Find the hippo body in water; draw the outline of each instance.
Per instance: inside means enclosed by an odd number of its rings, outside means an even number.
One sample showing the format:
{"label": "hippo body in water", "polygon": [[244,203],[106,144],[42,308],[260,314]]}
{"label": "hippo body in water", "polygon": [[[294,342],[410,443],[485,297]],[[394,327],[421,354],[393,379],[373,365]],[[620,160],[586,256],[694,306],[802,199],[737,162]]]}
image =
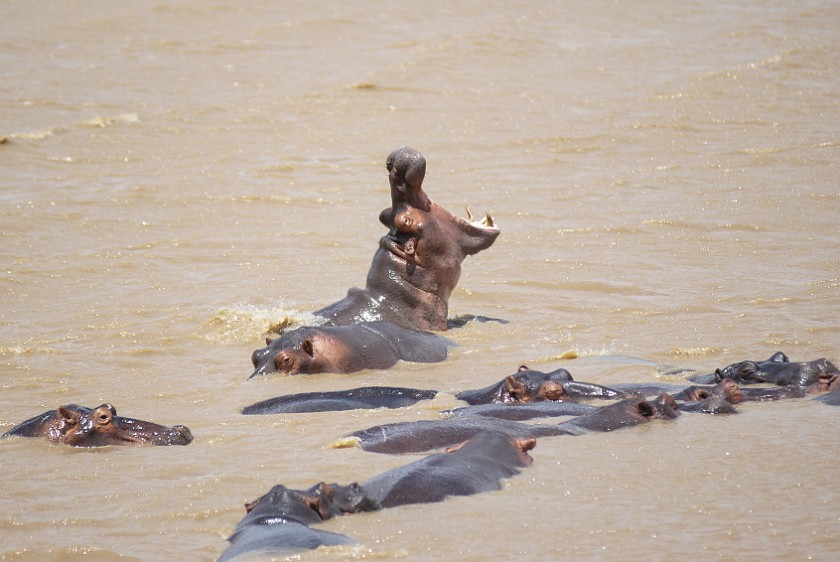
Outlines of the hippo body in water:
{"label": "hippo body in water", "polygon": [[384,320],[410,329],[440,331],[447,330],[448,300],[460,277],[462,263],[465,258],[492,246],[500,231],[488,214],[480,221],[466,220],[456,216],[432,201],[422,188],[427,163],[421,153],[411,147],[402,147],[393,151],[385,160],[389,177],[392,205],[380,213],[379,220],[389,231],[381,238],[371,264],[364,289],[351,288],[344,299],[315,312],[331,325],[346,325],[366,321]]}
{"label": "hippo body in water", "polygon": [[461,445],[445,453],[434,454],[408,465],[387,471],[361,484],[366,496],[386,508],[409,504],[439,502],[450,496],[464,496],[500,489],[500,480],[519,474],[521,468],[529,465],[533,460],[527,452],[535,447],[536,441],[534,437],[512,438],[496,432],[480,432]]}
{"label": "hippo body in water", "polygon": [[644,423],[656,418],[672,419],[678,416],[676,404],[669,396],[655,401],[648,401],[640,397],[632,397],[594,410],[588,413],[554,425],[521,423],[504,419],[476,416],[459,416],[443,420],[423,420],[382,425],[354,432],[341,442],[345,446],[352,444],[357,445],[365,451],[392,454],[421,452],[450,446],[462,442],[483,431],[500,433],[512,438],[519,438],[567,435],[578,435],[594,432],[607,432]]}
{"label": "hippo body in water", "polygon": [[787,356],[782,352],[777,352],[765,361],[742,361],[717,370],[712,374],[691,376],[689,380],[704,384],[714,384],[728,378],[739,384],[768,383],[783,386],[792,386],[807,387],[820,381],[820,379],[840,372],[832,363],[823,358],[817,360],[805,362],[790,362]]}
{"label": "hippo body in water", "polygon": [[585,415],[597,410],[597,406],[566,401],[543,401],[521,404],[503,403],[477,404],[441,412],[455,417],[476,416],[489,417],[499,419],[519,421],[542,418]]}
{"label": "hippo body in water", "polygon": [[466,257],[492,246],[500,231],[488,214],[480,221],[467,220],[456,216],[432,201],[422,189],[426,164],[425,158],[414,148],[400,147],[386,158],[392,205],[381,212],[379,218],[389,232],[381,238],[373,258],[364,289],[351,288],[344,299],[315,312],[325,322],[317,327],[304,327],[287,333],[251,354],[255,370],[252,376],[278,371],[290,373],[352,372],[364,369],[385,369],[399,361],[435,362],[445,360],[451,341],[421,331],[443,331],[447,330],[448,300],[460,277],[462,262]]}
{"label": "hippo body in water", "polygon": [[499,382],[484,388],[459,392],[455,397],[472,405],[496,403],[521,404],[543,401],[571,401],[582,398],[620,398],[624,396],[622,392],[596,384],[574,381],[570,373],[562,368],[546,373],[529,369],[525,366],[520,366],[517,373],[509,376]]}
{"label": "hippo body in water", "polygon": [[325,372],[349,373],[365,369],[387,369],[400,360],[427,363],[443,361],[448,356],[448,348],[456,346],[454,342],[442,336],[426,332],[406,329],[388,322],[377,321],[360,323],[348,326],[324,326],[302,327],[286,333],[274,340],[267,340],[267,346],[252,353],[252,362],[255,368],[251,377],[277,372],[293,375],[300,374],[313,374]]}
{"label": "hippo body in water", "polygon": [[94,409],[72,404],[48,411],[23,422],[4,434],[3,437],[12,436],[36,437],[47,436],[50,441],[77,447],[94,447],[112,445],[188,445],[193,439],[190,430],[181,424],[171,427],[136,419],[118,416],[114,407],[109,404],[103,404]]}
{"label": "hippo body in water", "polygon": [[433,399],[438,393],[434,390],[424,390],[396,387],[370,386],[338,391],[301,393],[276,397],[253,404],[244,408],[242,413],[246,415],[340,411],[359,409],[396,408],[411,406],[419,401]]}
{"label": "hippo body in water", "polygon": [[[497,383],[481,389],[459,392],[456,397],[474,406],[497,404],[513,406],[546,402],[571,402],[580,398],[621,398],[625,393],[596,384],[574,381],[568,371],[560,369],[547,373],[520,367],[518,372]],[[373,386],[341,391],[287,395],[265,400],[247,407],[243,410],[243,414],[265,414],[337,411],[365,408],[395,408],[409,406],[419,401],[434,398],[438,391],[395,387]],[[544,411],[523,409],[504,412],[494,408],[477,409],[475,414],[513,419],[529,419],[536,417],[585,414],[584,407],[569,407],[546,407]],[[254,362],[266,369],[266,356],[255,354]],[[415,347],[412,352],[418,355],[422,348]],[[339,329],[355,328],[361,324]],[[433,334],[426,335],[440,337]]]}
{"label": "hippo body in water", "polygon": [[246,553],[270,555],[280,555],[315,549],[324,546],[340,546],[356,544],[356,541],[344,535],[310,528],[310,525],[317,524],[334,516],[350,513],[380,509],[379,505],[364,497],[357,483],[347,486],[329,485],[322,482],[307,490],[293,490],[281,485],[274,486],[270,491],[254,501],[246,503],[246,515],[239,523],[229,539],[230,545],[218,560],[226,562]]}
{"label": "hippo body in water", "polygon": [[307,490],[293,490],[279,484],[256,500],[245,504],[246,513],[229,539],[230,545],[218,560],[227,562],[242,555],[287,555],[324,546],[342,546],[356,544],[354,540],[344,535],[315,529],[311,526],[336,516],[377,510],[408,504],[439,502],[449,496],[473,494],[500,489],[500,480],[517,474],[533,461],[528,453],[537,444],[534,438],[514,439],[498,434],[482,433],[446,453],[432,455],[405,466],[392,469],[373,477],[361,485],[354,483],[346,486],[320,483]]}

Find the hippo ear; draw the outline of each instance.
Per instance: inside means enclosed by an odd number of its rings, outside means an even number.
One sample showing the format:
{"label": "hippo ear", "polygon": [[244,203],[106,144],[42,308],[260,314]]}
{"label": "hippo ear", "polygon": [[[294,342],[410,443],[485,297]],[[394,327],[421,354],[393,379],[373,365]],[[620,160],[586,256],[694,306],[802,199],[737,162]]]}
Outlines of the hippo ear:
{"label": "hippo ear", "polygon": [[525,371],[530,370],[529,367],[523,364],[518,367],[518,372],[522,372]]}
{"label": "hippo ear", "polygon": [[268,346],[272,343],[272,339],[268,337],[265,338],[266,346]]}
{"label": "hippo ear", "polygon": [[513,374],[505,378],[505,389],[511,401],[522,402],[528,398],[527,386],[524,382],[518,379]]}
{"label": "hippo ear", "polygon": [[329,519],[331,516],[324,497],[319,494],[298,493],[298,498],[313,511],[323,520]]}
{"label": "hippo ear", "polygon": [[790,359],[783,352],[779,351],[774,354],[768,359],[769,362],[788,363]]}
{"label": "hippo ear", "polygon": [[300,347],[305,353],[311,357],[314,357],[314,351],[312,341],[308,338],[301,342]]}
{"label": "hippo ear", "polygon": [[246,502],[244,505],[246,512],[246,513],[250,513],[253,509],[257,507],[262,499],[262,497],[260,497],[250,502]]}
{"label": "hippo ear", "polygon": [[76,424],[79,420],[81,416],[77,411],[69,409],[64,406],[60,406],[57,410],[58,413],[62,418],[64,422],[72,424]]}

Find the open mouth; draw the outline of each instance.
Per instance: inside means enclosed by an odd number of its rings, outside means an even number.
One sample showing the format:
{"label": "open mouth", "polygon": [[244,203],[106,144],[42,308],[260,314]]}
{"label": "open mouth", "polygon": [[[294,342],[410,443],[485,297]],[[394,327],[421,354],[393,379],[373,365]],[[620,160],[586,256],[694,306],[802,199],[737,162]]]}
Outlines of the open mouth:
{"label": "open mouth", "polygon": [[484,216],[478,220],[475,219],[469,207],[467,205],[465,208],[467,216],[467,219],[471,225],[480,228],[494,230],[498,230],[498,227],[496,226],[492,216],[485,212]]}

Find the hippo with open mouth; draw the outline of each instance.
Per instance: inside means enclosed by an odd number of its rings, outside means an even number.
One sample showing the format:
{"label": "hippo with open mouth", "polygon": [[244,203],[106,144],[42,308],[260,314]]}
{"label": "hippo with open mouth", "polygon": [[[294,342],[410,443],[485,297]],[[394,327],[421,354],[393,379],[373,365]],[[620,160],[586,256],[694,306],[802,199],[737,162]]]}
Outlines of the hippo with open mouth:
{"label": "hippo with open mouth", "polygon": [[351,288],[344,299],[319,310],[315,314],[324,317],[329,325],[345,325],[368,321],[384,320],[410,329],[440,331],[447,330],[448,300],[459,280],[462,260],[491,246],[501,231],[488,214],[476,221],[456,216],[432,201],[422,189],[427,162],[420,152],[411,147],[399,147],[386,158],[386,168],[389,174],[392,205],[381,212],[378,220],[390,230],[381,239],[373,258],[364,289]]}

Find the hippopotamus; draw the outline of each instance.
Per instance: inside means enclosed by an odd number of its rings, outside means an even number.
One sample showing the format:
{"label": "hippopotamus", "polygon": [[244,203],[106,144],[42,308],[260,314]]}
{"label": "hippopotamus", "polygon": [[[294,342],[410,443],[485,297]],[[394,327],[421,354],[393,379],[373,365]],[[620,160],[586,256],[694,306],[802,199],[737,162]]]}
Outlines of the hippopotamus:
{"label": "hippopotamus", "polygon": [[530,465],[533,461],[528,452],[536,446],[536,438],[513,438],[497,432],[481,432],[444,453],[433,454],[411,464],[387,471],[374,477],[361,484],[366,496],[385,508],[389,508],[409,504],[439,502],[450,496],[463,496],[500,489],[500,480],[520,473],[520,468]]}
{"label": "hippopotamus", "polygon": [[106,403],[93,409],[73,404],[62,406],[55,410],[50,410],[23,422],[4,434],[3,437],[15,435],[27,437],[47,436],[50,441],[77,447],[95,447],[111,445],[188,445],[193,439],[190,429],[182,425],[166,426],[142,420],[118,416],[115,407]]}
{"label": "hippopotamus", "polygon": [[501,232],[489,214],[476,222],[468,212],[468,220],[454,215],[431,200],[422,188],[427,162],[420,152],[410,147],[399,147],[386,158],[392,205],[380,212],[379,219],[389,232],[381,238],[370,267],[364,289],[352,288],[342,300],[316,311],[316,315],[326,318],[326,324],[338,326],[377,320],[387,321],[409,329],[439,331],[447,330],[448,301],[460,278],[461,264],[467,256],[475,254],[491,246]]}
{"label": "hippopotamus", "polygon": [[572,400],[583,397],[596,398],[618,398],[623,396],[622,392],[595,384],[574,381],[570,373],[562,368],[546,373],[530,369],[522,364],[515,374],[507,377],[499,382],[484,388],[459,392],[455,397],[472,405],[495,403],[515,403],[522,404],[531,402]]}
{"label": "hippopotamus", "polygon": [[385,369],[394,365],[398,360],[427,363],[443,361],[447,357],[448,348],[456,345],[453,341],[440,335],[422,331],[410,330],[388,322],[377,321],[360,323],[347,326],[307,326],[288,332],[273,340],[266,340],[266,347],[252,352],[252,362],[255,368],[250,377],[279,372],[291,375],[328,372],[337,373],[349,373],[365,369]]}
{"label": "hippopotamus", "polygon": [[679,412],[702,413],[714,415],[735,414],[737,410],[734,405],[729,402],[724,398],[720,396],[709,396],[703,399],[692,401],[678,401],[676,407]]}
{"label": "hippopotamus", "polygon": [[352,410],[356,409],[397,408],[411,406],[419,401],[432,399],[438,394],[437,390],[423,390],[399,387],[371,386],[338,391],[300,393],[291,395],[286,395],[264,400],[243,408],[242,413],[246,415],[290,413],[301,413]]}
{"label": "hippopotamus", "polygon": [[691,376],[689,380],[703,384],[716,383],[729,378],[740,384],[763,383],[769,383],[781,386],[795,386],[806,387],[818,382],[822,376],[840,372],[832,363],[823,358],[817,360],[804,362],[790,362],[788,357],[782,352],[777,352],[765,361],[744,361],[732,364],[726,367],[717,369],[713,374]]}
{"label": "hippopotamus", "polygon": [[690,386],[672,395],[676,400],[689,401],[700,401],[712,396],[717,396],[723,398],[731,404],[737,404],[747,401],[771,401],[790,398],[802,398],[806,393],[801,387],[783,387],[741,388],[732,378],[725,378],[716,385],[712,386]]}
{"label": "hippopotamus", "polygon": [[[536,403],[544,401],[570,401],[580,398],[617,398],[625,396],[623,392],[596,384],[574,381],[568,371],[560,369],[547,373],[531,370],[522,365],[517,373],[485,388],[459,392],[456,397],[473,405],[505,404],[509,405]],[[413,405],[420,400],[432,399],[438,394],[438,390],[423,390],[398,387],[373,386],[323,393],[306,393],[276,397],[253,404],[243,409],[243,414],[265,414],[337,411],[365,408],[395,408]],[[507,413],[508,419],[514,419],[521,415],[526,415],[522,419],[545,415],[535,413],[531,416],[526,409],[516,413],[512,410]],[[582,412],[580,408],[554,408],[550,416],[571,415],[559,412],[572,411]],[[264,363],[268,360],[260,355],[253,360]],[[487,413],[489,409],[481,415],[493,415]]]}
{"label": "hippopotamus", "polygon": [[230,546],[219,558],[219,562],[230,560],[246,553],[281,554],[315,549],[321,546],[339,546],[355,544],[356,541],[344,535],[310,528],[310,526],[340,514],[380,509],[379,505],[365,497],[356,483],[349,486],[329,485],[322,482],[307,490],[293,490],[281,485],[274,486],[270,491],[254,501],[245,504],[246,514],[229,538]]}
{"label": "hippopotamus", "polygon": [[244,554],[281,555],[328,546],[342,546],[356,544],[355,540],[345,535],[314,529],[310,526],[340,515],[378,510],[407,504],[440,502],[448,496],[473,494],[500,489],[500,480],[517,474],[533,460],[527,452],[535,447],[535,438],[515,439],[492,433],[482,433],[444,453],[435,454],[405,466],[390,470],[373,477],[363,484],[353,483],[347,486],[320,483],[307,490],[294,490],[278,484],[261,497],[245,504],[246,513],[228,540],[231,544],[218,560],[226,562]]}
{"label": "hippopotamus", "polygon": [[421,452],[450,446],[462,442],[483,431],[498,432],[513,438],[519,438],[567,435],[578,435],[594,432],[607,432],[644,423],[656,418],[673,419],[679,415],[672,398],[666,394],[652,402],[636,396],[596,409],[591,412],[554,425],[528,424],[497,418],[477,416],[461,416],[443,420],[423,420],[382,425],[354,432],[338,442],[337,446],[360,446],[364,451],[391,454]]}
{"label": "hippopotamus", "polygon": [[522,404],[508,403],[495,403],[472,405],[441,412],[442,414],[461,417],[466,416],[481,416],[509,420],[521,421],[539,418],[586,415],[597,410],[596,406],[565,401],[554,402],[550,401],[541,401]]}

